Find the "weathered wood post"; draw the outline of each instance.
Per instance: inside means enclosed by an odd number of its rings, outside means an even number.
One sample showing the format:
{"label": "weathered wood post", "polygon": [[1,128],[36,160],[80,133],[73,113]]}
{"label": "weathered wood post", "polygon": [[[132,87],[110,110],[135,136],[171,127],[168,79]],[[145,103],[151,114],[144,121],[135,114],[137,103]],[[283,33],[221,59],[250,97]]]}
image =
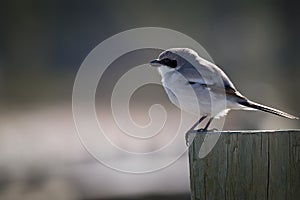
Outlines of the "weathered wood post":
{"label": "weathered wood post", "polygon": [[[300,130],[283,130],[281,131],[229,131],[221,132],[221,137],[211,152],[205,157],[200,159],[198,155],[205,133],[197,134],[189,150],[190,175],[191,195],[193,200],[202,200],[225,199],[229,200],[233,199],[242,200],[250,199],[287,200],[300,200]],[[206,134],[215,134],[208,132]]]}

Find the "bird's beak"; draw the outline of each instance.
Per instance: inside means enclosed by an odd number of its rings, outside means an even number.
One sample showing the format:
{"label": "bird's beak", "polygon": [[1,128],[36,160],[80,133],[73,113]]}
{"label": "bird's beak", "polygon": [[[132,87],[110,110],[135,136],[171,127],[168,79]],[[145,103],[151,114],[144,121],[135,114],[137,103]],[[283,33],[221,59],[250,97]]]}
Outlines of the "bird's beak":
{"label": "bird's beak", "polygon": [[151,63],[148,63],[152,66],[156,66],[155,67],[161,66],[160,61],[161,60],[156,59],[149,62]]}

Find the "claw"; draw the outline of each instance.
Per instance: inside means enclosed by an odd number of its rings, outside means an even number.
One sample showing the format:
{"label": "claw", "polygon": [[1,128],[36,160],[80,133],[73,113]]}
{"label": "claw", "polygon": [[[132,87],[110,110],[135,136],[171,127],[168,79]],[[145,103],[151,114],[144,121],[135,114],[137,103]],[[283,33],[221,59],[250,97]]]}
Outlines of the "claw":
{"label": "claw", "polygon": [[197,129],[196,132],[199,133],[207,131],[208,130],[203,129],[205,128],[199,128],[201,129]]}
{"label": "claw", "polygon": [[219,130],[215,128],[208,130],[207,130],[203,128],[196,130],[197,133],[210,132],[216,132]]}

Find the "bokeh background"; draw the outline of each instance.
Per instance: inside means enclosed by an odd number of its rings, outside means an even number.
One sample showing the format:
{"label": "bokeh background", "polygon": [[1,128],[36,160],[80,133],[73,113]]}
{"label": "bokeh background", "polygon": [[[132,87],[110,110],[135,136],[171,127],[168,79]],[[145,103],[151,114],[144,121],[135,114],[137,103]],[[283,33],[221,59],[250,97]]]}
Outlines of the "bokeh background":
{"label": "bokeh background", "polygon": [[[300,17],[299,6],[296,1],[235,1],[230,3],[226,1],[152,1],[148,0],[140,1],[61,1],[57,0],[45,1],[4,1],[0,5],[0,175],[0,199],[122,199],[189,199],[189,182],[187,153],[172,165],[155,173],[138,175],[126,174],[107,168],[95,160],[83,147],[77,135],[72,116],[72,89],[76,74],[82,62],[91,50],[101,42],[111,36],[127,29],[150,26],[170,28],[189,35],[205,47],[216,63],[224,69],[240,91],[252,100],[279,108],[292,114],[300,116],[300,58]],[[299,121],[293,121],[263,113],[238,111],[230,113],[226,119],[224,129],[291,129],[300,127]],[[150,60],[158,55],[159,50],[149,50],[134,52],[117,60],[107,73],[96,96],[98,110],[110,113],[109,100],[113,82],[119,77],[122,66],[130,66],[132,59],[138,59],[138,63]],[[148,121],[147,109],[155,102],[167,106],[170,112],[179,113],[178,109],[171,105],[160,86],[146,86],[136,92],[131,108],[135,120],[142,124]],[[113,155],[112,159],[118,159],[122,162],[127,159]],[[153,143],[149,148],[155,150],[157,144]],[[107,122],[107,126],[114,126],[113,121]]]}

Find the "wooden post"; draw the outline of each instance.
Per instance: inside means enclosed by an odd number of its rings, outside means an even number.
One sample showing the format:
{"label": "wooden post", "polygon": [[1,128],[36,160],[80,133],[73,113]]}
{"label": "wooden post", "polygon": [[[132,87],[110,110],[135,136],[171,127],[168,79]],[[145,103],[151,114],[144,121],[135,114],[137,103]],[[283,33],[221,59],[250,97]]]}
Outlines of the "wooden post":
{"label": "wooden post", "polygon": [[[206,200],[225,199],[230,200],[234,199],[241,200],[253,199],[275,200],[273,199],[284,200],[300,200],[300,130],[284,130],[282,131],[229,131],[221,132],[221,136],[213,149],[207,156],[202,159],[198,157],[199,150],[206,133],[197,134],[192,144],[189,149],[190,177],[191,194],[192,200]],[[208,132],[206,134],[214,134]]]}

